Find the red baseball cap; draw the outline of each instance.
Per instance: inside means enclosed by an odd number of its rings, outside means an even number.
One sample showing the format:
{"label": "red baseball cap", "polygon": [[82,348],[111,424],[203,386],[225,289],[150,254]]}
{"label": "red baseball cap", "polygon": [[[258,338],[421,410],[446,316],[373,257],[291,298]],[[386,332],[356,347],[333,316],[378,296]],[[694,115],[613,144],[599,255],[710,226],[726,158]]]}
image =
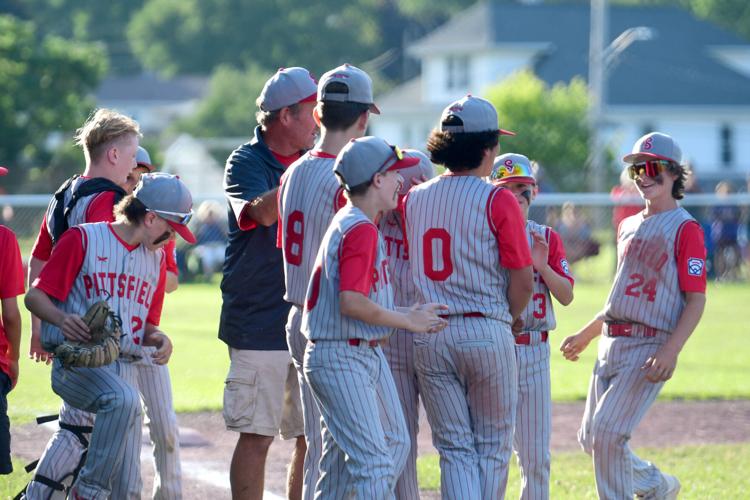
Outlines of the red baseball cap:
{"label": "red baseball cap", "polygon": [[8,170],[6,167],[0,166],[0,176],[4,176],[8,174],[9,171]]}

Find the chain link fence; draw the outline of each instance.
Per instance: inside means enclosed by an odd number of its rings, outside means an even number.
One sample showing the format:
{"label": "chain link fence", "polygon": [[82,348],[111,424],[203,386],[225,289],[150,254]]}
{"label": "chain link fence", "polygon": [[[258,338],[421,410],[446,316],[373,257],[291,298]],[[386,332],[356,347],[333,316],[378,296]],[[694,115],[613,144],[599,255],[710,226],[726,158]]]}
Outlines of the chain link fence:
{"label": "chain link fence", "polygon": [[[642,209],[642,200],[638,196],[622,197],[615,201],[607,194],[571,193],[539,194],[533,203],[529,214],[530,218],[553,227],[562,237],[573,272],[580,281],[609,282],[614,272],[616,263],[615,244],[615,229],[620,220]],[[710,278],[729,281],[747,281],[750,277],[750,246],[749,242],[750,222],[750,193],[721,195],[709,194],[690,194],[681,203],[700,223],[704,230],[708,252],[707,266]],[[29,255],[46,207],[51,195],[13,195],[0,197],[1,221],[17,234],[25,260]],[[204,249],[180,247],[179,260],[187,281],[196,274],[201,280],[200,259]],[[197,235],[205,218],[199,209],[204,202],[221,211],[222,217],[225,209],[224,199],[196,199],[197,215],[192,223]],[[214,255],[216,242],[213,237]],[[214,265],[214,273],[218,266]]]}

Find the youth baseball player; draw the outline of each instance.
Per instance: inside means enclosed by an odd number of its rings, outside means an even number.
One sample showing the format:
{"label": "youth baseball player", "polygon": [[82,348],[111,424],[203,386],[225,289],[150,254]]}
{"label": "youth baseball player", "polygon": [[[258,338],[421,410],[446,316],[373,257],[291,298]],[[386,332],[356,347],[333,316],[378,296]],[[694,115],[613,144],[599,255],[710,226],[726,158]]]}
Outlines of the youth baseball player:
{"label": "youth baseball player", "polygon": [[97,414],[85,463],[71,490],[70,498],[140,498],[140,401],[133,364],[142,353],[140,346],[153,346],[157,348],[153,355],[155,362],[165,364],[171,355],[171,342],[158,328],[164,292],[165,274],[163,247],[177,233],[190,242],[196,241],[186,225],[192,213],[192,199],[186,187],[176,177],[166,174],[144,175],[135,191],[115,206],[116,222],[85,224],[64,233],[25,299],[26,307],[42,320],[42,346],[49,352],[66,340],[85,341],[91,337],[81,317],[93,303],[105,299],[122,321],[123,336],[120,340],[120,358],[114,362],[98,368],[64,367],[58,357],[53,360],[52,387],[70,406]]}
{"label": "youth baseball player", "polygon": [[[415,158],[405,158],[399,149],[376,137],[365,137],[350,142],[338,155],[334,170],[351,201],[335,215],[322,241],[308,288],[302,320],[302,331],[309,341],[304,358],[304,372],[322,416],[323,451],[320,463],[321,474],[316,487],[316,498],[355,498],[379,499],[392,498],[395,484],[407,457],[409,447],[407,431],[394,383],[380,345],[394,328],[436,332],[448,323],[435,314],[443,307],[434,303],[395,311],[384,243],[375,223],[379,213],[396,208],[402,179],[396,170],[417,163]],[[344,467],[331,467],[343,463]]]}
{"label": "youth baseball player", "polygon": [[319,79],[317,95],[318,103],[313,113],[320,127],[320,138],[315,147],[287,169],[281,179],[279,198],[278,246],[283,249],[286,292],[283,299],[292,304],[286,327],[287,343],[299,380],[304,419],[306,448],[303,484],[303,498],[312,500],[319,474],[318,465],[322,451],[320,431],[320,415],[304,376],[302,367],[305,348],[307,341],[300,330],[304,298],[316,255],[324,234],[335,214],[346,202],[342,189],[334,174],[333,167],[336,156],[351,139],[362,137],[367,127],[370,112],[380,113],[373,103],[371,79],[365,72],[346,63],[326,73]]}
{"label": "youth baseball player", "polygon": [[513,327],[519,383],[516,417],[513,445],[521,471],[521,499],[549,499],[551,415],[551,395],[549,333],[556,327],[556,323],[551,296],[564,305],[569,305],[573,298],[573,278],[570,273],[561,237],[549,227],[528,219],[529,208],[538,191],[531,164],[527,157],[519,154],[508,153],[497,157],[490,177],[495,184],[505,187],[514,194],[526,219],[526,231],[534,269],[533,275],[534,281],[532,298]]}
{"label": "youth baseball player", "polygon": [[[151,356],[155,348],[143,347],[144,352],[139,361],[135,362],[139,390],[142,395],[154,452],[155,475],[153,489],[153,498],[159,500],[179,499],[182,495],[178,425],[172,402],[171,380],[166,366],[153,363]],[[26,488],[23,499],[33,500],[50,498],[54,490],[63,492],[65,480],[74,477],[83,459],[94,423],[94,414],[70,406],[63,401],[59,419],[60,428],[51,437],[35,469],[34,477]],[[66,221],[70,227],[85,223],[114,221],[113,213],[115,197],[110,190],[83,197],[79,202],[101,205],[100,210],[72,211]],[[129,173],[123,186],[126,192],[133,192],[142,174],[154,171],[149,153],[139,145],[136,154],[136,167]],[[174,253],[175,241],[170,239],[165,247],[166,277],[165,291],[169,293],[176,288],[178,272]],[[51,237],[48,232],[40,233],[35,249],[44,248],[39,245]],[[46,262],[49,257],[48,253],[37,252],[37,257]]]}
{"label": "youth baseball player", "polygon": [[[416,471],[418,421],[419,417],[419,391],[414,365],[413,333],[405,330],[396,330],[383,347],[383,351],[392,373],[405,419],[411,444],[408,457],[402,473],[397,482],[395,490],[396,498],[400,500],[419,499],[419,493]],[[404,238],[403,218],[398,210],[386,212],[380,220],[379,228],[385,243],[389,274],[394,292],[394,302],[395,306],[408,307],[422,300],[412,278],[408,249]],[[416,158],[420,161],[416,165],[399,171],[404,179],[399,195],[404,197],[414,183],[415,178],[421,182],[434,177],[435,173],[433,165],[425,154],[417,150],[403,150],[404,156],[408,158]]]}
{"label": "youth baseball player", "polygon": [[627,445],[633,431],[655,399],[663,385],[674,373],[679,353],[697,325],[704,309],[706,282],[704,236],[699,224],[676,201],[683,198],[687,170],[682,164],[682,151],[671,136],[653,131],[637,140],[631,153],[624,157],[629,173],[646,205],[643,211],[622,221],[618,230],[617,245],[618,264],[614,282],[603,311],[576,334],[565,339],[560,348],[566,359],[575,361],[590,342],[601,333],[598,355],[594,368],[581,427],[578,437],[583,449],[593,457],[597,491],[601,499],[632,499],[634,494],[644,498],[675,499],[681,486],[677,478],[662,472],[653,464],[637,457]]}
{"label": "youth baseball player", "polygon": [[486,183],[499,148],[498,139],[503,131],[499,129],[497,112],[487,100],[468,95],[444,109],[439,126],[428,138],[428,148],[432,162],[447,167],[446,173],[411,189],[405,200],[405,220],[412,274],[417,287],[426,301],[448,304],[449,325],[440,336],[417,335],[414,340],[414,358],[421,395],[433,433],[433,442],[440,453],[441,491],[444,498],[502,498],[505,491],[515,418],[518,381],[511,324],[524,310],[532,292],[532,262],[526,238],[523,215],[511,191]]}

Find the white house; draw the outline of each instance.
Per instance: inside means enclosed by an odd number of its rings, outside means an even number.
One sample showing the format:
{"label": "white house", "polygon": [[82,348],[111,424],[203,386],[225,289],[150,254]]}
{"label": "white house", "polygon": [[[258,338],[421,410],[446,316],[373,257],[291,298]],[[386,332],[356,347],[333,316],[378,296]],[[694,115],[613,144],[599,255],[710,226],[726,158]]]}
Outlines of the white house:
{"label": "white house", "polygon": [[[650,27],[656,35],[652,40],[635,42],[623,52],[609,73],[605,117],[608,124],[605,134],[613,150],[625,154],[636,139],[646,131],[657,130],[673,135],[682,146],[700,179],[734,178],[739,180],[750,174],[750,43],[707,22],[698,20],[684,10],[668,7],[615,7],[609,9],[609,40],[613,39],[628,28],[642,26]],[[375,99],[383,114],[372,118],[371,133],[401,145],[423,148],[429,131],[434,127],[444,106],[467,93],[482,95],[484,88],[526,67],[549,84],[588,74],[590,9],[587,5],[499,4],[481,2],[469,8],[407,48],[408,53],[421,62],[421,75]],[[500,109],[501,126],[512,129],[513,123],[504,123]]]}

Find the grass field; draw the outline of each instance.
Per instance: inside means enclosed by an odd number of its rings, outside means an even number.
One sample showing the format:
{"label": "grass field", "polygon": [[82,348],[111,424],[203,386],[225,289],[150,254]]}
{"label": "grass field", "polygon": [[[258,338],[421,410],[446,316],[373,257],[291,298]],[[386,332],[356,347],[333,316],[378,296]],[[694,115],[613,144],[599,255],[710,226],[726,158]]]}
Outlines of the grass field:
{"label": "grass field", "polygon": [[[750,398],[750,372],[747,368],[747,361],[750,357],[750,345],[747,341],[742,312],[750,301],[750,286],[745,284],[713,284],[709,287],[707,308],[702,322],[682,353],[675,377],[665,387],[660,397],[668,399],[717,399]],[[175,347],[170,365],[177,411],[181,412],[221,408],[223,383],[228,366],[226,346],[216,338],[220,304],[218,284],[186,284],[166,299],[162,326],[172,337]],[[23,358],[20,366],[21,376],[18,386],[9,396],[9,413],[14,423],[28,422],[41,413],[57,411],[58,400],[49,387],[49,368]],[[554,350],[565,335],[572,333],[587,321],[602,307],[608,288],[605,283],[581,282],[576,286],[576,298],[570,307],[557,307],[558,327],[551,341]],[[596,346],[592,344],[579,362],[571,363],[556,355],[552,356],[553,399],[563,401],[585,399],[588,380],[596,353]],[[29,332],[24,332],[23,351],[27,349]]]}
{"label": "grass field", "polygon": [[[635,450],[639,455],[658,464],[660,468],[679,477],[682,484],[680,498],[701,500],[746,498],[750,489],[750,476],[737,472],[746,470],[750,465],[750,443],[732,445],[690,446],[665,449],[641,449]],[[553,453],[550,487],[550,498],[557,500],[597,499],[592,465],[589,457],[582,452]],[[421,489],[439,490],[439,470],[438,459],[435,454],[418,458],[418,472]],[[506,498],[516,498],[520,487],[518,469],[514,459],[512,458]]]}

